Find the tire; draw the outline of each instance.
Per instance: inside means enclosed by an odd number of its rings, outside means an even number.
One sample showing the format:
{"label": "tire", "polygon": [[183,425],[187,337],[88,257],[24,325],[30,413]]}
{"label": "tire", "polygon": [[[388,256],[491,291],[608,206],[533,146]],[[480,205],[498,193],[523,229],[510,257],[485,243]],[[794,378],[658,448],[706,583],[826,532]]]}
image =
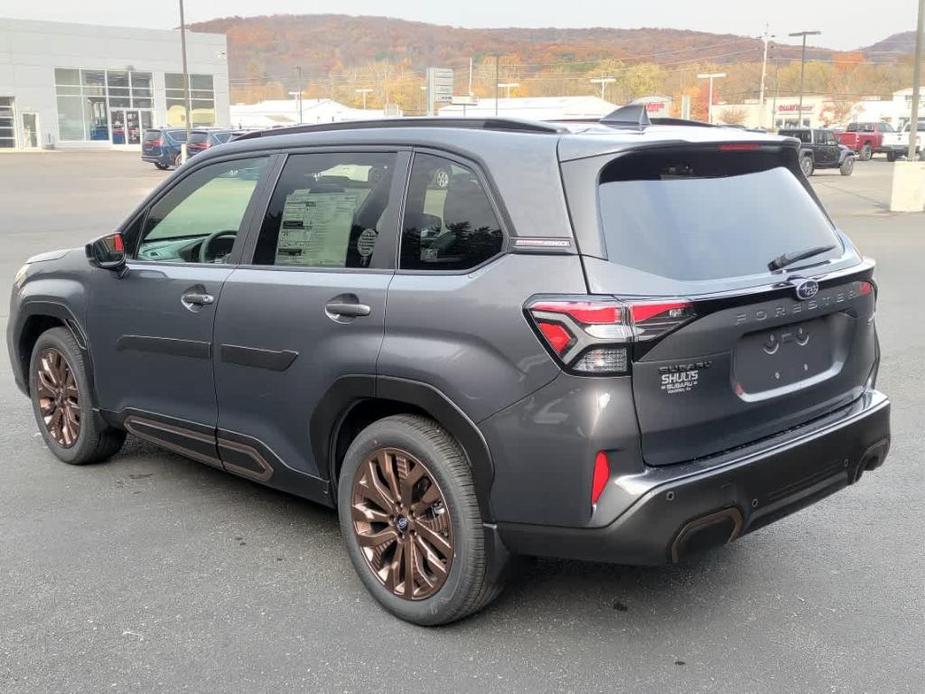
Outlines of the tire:
{"label": "tire", "polygon": [[[402,620],[424,626],[440,625],[459,620],[482,609],[500,592],[504,582],[490,577],[503,575],[506,561],[491,558],[469,465],[459,445],[444,429],[428,418],[414,415],[394,415],[375,422],[362,431],[349,446],[339,477],[338,508],[341,529],[351,561],[366,588],[384,608]],[[409,489],[415,490],[415,503],[403,507],[405,499],[389,490],[403,488],[403,481],[415,476],[423,474]],[[375,492],[367,496],[373,473],[386,496]],[[409,582],[406,561],[409,557],[418,572]],[[391,513],[372,516],[378,509],[386,508],[392,498]],[[389,486],[387,475],[378,473],[392,469],[393,484]],[[434,570],[435,563],[444,568],[443,574]],[[360,537],[370,538],[362,547]],[[430,542],[438,530],[437,542]],[[412,511],[422,503],[422,511]],[[374,544],[381,537],[390,538]]]}
{"label": "tire", "polygon": [[[64,463],[79,465],[102,461],[112,456],[120,450],[125,440],[125,432],[106,426],[94,411],[90,399],[90,386],[83,354],[72,335],[65,327],[55,327],[41,334],[36,342],[30,359],[29,372],[30,395],[37,425],[48,448]],[[49,409],[62,413],[57,421],[52,413],[50,420],[62,422],[60,436],[56,436],[51,425],[44,420]],[[48,385],[55,385],[47,376],[48,371],[59,374],[53,381],[63,382],[63,387],[49,390]],[[55,394],[55,401],[51,402],[47,394]]]}
{"label": "tire", "polygon": [[872,157],[872,149],[870,144],[866,144],[860,149],[859,157],[861,161],[869,161]]}
{"label": "tire", "polygon": [[854,167],[854,157],[848,155],[839,167],[840,173],[843,176],[848,176],[852,175]]}
{"label": "tire", "polygon": [[157,169],[161,170],[165,170],[169,169],[169,166],[168,166],[155,162],[154,165]]}
{"label": "tire", "polygon": [[182,153],[178,153],[175,158],[174,161],[174,168],[179,169],[182,165],[183,161],[182,160]]}
{"label": "tire", "polygon": [[814,159],[810,156],[803,156],[800,161],[800,167],[805,177],[809,178],[813,175],[814,171]]}
{"label": "tire", "polygon": [[895,152],[891,151],[886,153],[887,161],[891,163],[896,161],[896,156]]}

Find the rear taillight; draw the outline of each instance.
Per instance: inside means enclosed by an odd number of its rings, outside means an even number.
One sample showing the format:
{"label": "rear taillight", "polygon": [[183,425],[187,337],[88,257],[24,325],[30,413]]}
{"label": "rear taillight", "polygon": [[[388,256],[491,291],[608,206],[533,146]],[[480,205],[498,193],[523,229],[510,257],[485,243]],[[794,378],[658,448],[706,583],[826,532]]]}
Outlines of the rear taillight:
{"label": "rear taillight", "polygon": [[629,372],[630,346],[633,342],[649,341],[660,337],[692,319],[694,315],[692,303],[682,299],[651,301],[621,301],[606,297],[594,298],[579,298],[558,297],[538,299],[527,304],[526,309],[544,342],[565,367],[576,373],[591,375],[622,375]]}
{"label": "rear taillight", "polygon": [[859,281],[855,283],[855,289],[859,296],[866,296],[872,293],[874,288],[871,282],[867,281]]}

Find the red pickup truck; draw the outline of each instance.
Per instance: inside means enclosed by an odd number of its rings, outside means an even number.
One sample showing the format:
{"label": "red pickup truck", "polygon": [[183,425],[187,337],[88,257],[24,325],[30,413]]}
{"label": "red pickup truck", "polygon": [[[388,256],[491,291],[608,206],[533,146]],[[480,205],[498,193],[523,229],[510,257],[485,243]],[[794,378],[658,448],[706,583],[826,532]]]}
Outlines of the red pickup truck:
{"label": "red pickup truck", "polygon": [[869,160],[874,153],[886,153],[888,159],[892,161],[893,154],[891,150],[883,146],[883,134],[895,132],[891,125],[881,122],[855,122],[848,125],[845,131],[839,135],[839,142],[856,152],[860,160],[865,161]]}

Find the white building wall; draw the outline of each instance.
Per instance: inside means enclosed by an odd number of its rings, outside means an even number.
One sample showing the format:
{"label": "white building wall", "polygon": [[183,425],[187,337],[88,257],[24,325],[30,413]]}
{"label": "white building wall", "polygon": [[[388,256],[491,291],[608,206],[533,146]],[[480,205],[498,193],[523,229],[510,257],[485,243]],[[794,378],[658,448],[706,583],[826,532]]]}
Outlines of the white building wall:
{"label": "white building wall", "polygon": [[[154,93],[154,125],[162,124],[166,116],[164,74],[183,72],[179,31],[112,27],[0,18],[0,96],[14,96],[17,129],[21,130],[21,112],[37,112],[39,117],[40,141],[43,146],[100,146],[99,142],[59,142],[54,68],[77,68],[107,70],[131,70],[153,73]],[[229,87],[227,61],[227,43],[224,35],[189,32],[187,36],[188,64],[190,74],[213,74],[216,120],[218,126],[229,126]]]}

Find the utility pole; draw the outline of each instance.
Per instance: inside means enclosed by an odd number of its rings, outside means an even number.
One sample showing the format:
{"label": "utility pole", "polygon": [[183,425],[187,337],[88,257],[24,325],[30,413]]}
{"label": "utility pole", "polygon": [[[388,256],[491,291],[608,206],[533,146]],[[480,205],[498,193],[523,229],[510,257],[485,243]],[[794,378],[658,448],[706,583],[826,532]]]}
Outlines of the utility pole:
{"label": "utility pole", "polygon": [[801,31],[788,34],[791,37],[802,37],[801,63],[800,76],[800,87],[798,111],[798,119],[799,127],[803,127],[803,112],[802,108],[803,104],[804,88],[805,55],[806,53],[806,37],[809,35],[820,35],[822,31]]}
{"label": "utility pole", "polygon": [[779,72],[779,59],[775,58],[774,62],[775,66],[774,80],[775,78],[775,91],[772,104],[772,116],[771,125],[772,131],[776,126],[776,119],[778,98],[780,93]]}
{"label": "utility pole", "polygon": [[[915,50],[915,60],[913,72],[913,86],[910,127],[910,139],[907,160],[915,161],[916,147],[916,140],[920,139],[918,135],[919,105],[921,93],[923,50],[923,43],[925,43],[925,0],[919,0]],[[925,153],[925,141],[919,143]]]}
{"label": "utility pole", "polygon": [[181,145],[181,163],[186,163],[188,150],[187,145],[191,135],[191,107],[190,84],[187,60],[186,35],[184,11],[184,4],[183,0],[179,0],[181,42],[182,60],[182,68],[184,84],[185,107],[186,113],[186,139]]}
{"label": "utility pole", "polygon": [[602,76],[599,78],[592,78],[589,80],[591,83],[600,84],[601,90],[601,99],[605,101],[605,91],[606,85],[614,82],[617,80],[613,77],[608,77]]}
{"label": "utility pole", "polygon": [[472,87],[473,79],[473,59],[471,56],[469,59],[469,64],[468,87],[468,95],[471,96],[473,95]]}
{"label": "utility pole", "polygon": [[298,82],[297,86],[299,103],[299,123],[301,124],[304,122],[303,117],[303,90],[302,86],[303,80],[303,74],[301,66],[296,66],[296,69],[298,77]]}
{"label": "utility pole", "polygon": [[709,79],[708,98],[708,123],[713,123],[713,80],[726,77],[726,73],[703,73],[696,75],[698,79]]}
{"label": "utility pole", "polygon": [[498,117],[499,86],[500,57],[497,53],[495,56],[495,116]]}
{"label": "utility pole", "polygon": [[373,92],[374,90],[370,88],[359,88],[354,91],[362,95],[362,109],[366,111],[367,101],[367,94]]}
{"label": "utility pole", "polygon": [[770,39],[774,38],[774,35],[769,34],[768,27],[766,23],[766,28],[762,37],[764,44],[762,68],[759,97],[759,127],[764,127],[765,113],[765,90],[768,55]]}

